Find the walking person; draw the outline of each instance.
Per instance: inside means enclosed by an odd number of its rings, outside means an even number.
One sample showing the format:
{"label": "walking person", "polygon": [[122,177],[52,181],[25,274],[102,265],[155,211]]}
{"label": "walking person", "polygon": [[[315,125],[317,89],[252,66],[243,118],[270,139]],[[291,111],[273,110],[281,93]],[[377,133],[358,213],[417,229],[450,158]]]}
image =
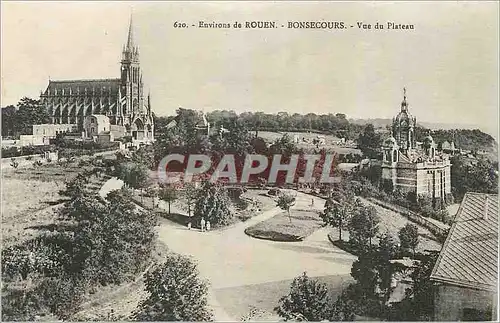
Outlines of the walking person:
{"label": "walking person", "polygon": [[205,228],[205,224],[206,224],[205,220],[202,216],[200,223],[201,228],[201,232],[204,232]]}
{"label": "walking person", "polygon": [[189,231],[190,230],[191,230],[192,225],[190,220],[187,225]]}
{"label": "walking person", "polygon": [[210,221],[207,220],[206,223],[206,231],[210,231],[210,227],[211,227]]}

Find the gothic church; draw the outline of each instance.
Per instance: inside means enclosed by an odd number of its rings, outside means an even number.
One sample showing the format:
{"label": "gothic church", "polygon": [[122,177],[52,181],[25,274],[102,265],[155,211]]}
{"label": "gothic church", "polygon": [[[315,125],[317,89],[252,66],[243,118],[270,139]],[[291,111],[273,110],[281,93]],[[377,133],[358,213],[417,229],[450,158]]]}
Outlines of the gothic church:
{"label": "gothic church", "polygon": [[132,136],[135,140],[144,141],[153,141],[154,126],[151,108],[150,95],[145,98],[143,86],[142,72],[140,68],[139,49],[134,40],[133,26],[131,17],[128,33],[127,44],[123,47],[120,78],[106,79],[74,80],[50,80],[46,89],[41,95],[41,103],[45,106],[51,117],[51,124],[73,124],[82,131],[85,117],[92,115],[102,115],[108,117],[111,127],[110,131]]}

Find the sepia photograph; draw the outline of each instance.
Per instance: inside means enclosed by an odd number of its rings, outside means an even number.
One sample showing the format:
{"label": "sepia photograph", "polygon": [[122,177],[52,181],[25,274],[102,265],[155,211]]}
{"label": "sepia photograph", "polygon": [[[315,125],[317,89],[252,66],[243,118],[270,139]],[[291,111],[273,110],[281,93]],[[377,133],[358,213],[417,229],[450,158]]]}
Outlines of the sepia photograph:
{"label": "sepia photograph", "polygon": [[1,1],[1,321],[156,321],[274,322],[281,321],[498,321],[498,275],[499,3],[495,1]]}

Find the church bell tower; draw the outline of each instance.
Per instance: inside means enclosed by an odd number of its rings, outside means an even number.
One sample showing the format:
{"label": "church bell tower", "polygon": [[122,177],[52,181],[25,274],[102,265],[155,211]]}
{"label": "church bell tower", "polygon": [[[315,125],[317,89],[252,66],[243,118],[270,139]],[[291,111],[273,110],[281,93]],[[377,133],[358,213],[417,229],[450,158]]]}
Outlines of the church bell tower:
{"label": "church bell tower", "polygon": [[131,15],[126,46],[123,47],[121,65],[121,84],[120,88],[121,92],[126,98],[123,110],[123,124],[130,124],[134,118],[136,116],[143,113],[142,108],[144,107],[142,75],[139,58],[139,49],[136,45],[134,39],[133,21]]}

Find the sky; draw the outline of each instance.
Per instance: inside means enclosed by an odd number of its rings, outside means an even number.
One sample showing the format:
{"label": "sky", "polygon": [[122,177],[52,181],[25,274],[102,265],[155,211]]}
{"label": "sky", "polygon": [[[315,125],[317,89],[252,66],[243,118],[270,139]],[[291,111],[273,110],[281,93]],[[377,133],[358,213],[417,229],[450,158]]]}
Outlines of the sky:
{"label": "sky", "polygon": [[[490,133],[498,133],[499,5],[498,1],[484,2],[449,1],[444,2],[128,2],[9,2],[1,1],[1,105],[15,104],[22,96],[37,97],[47,86],[48,80],[118,78],[122,47],[126,41],[130,16],[133,12],[135,38],[140,50],[141,64],[146,91],[150,91],[153,111],[158,115],[171,115],[179,107],[209,111],[217,109],[221,110],[302,113],[345,113],[350,118],[390,118],[398,113],[405,86],[411,113],[420,121],[476,125]],[[279,27],[274,29],[201,29],[190,26],[199,22],[275,21]],[[341,30],[292,29],[280,27],[291,21],[344,21],[349,28]],[[415,25],[413,30],[373,30],[376,22],[384,24],[391,22]],[[357,22],[372,24],[372,30],[358,30]],[[174,28],[174,22],[187,22],[190,28]]]}

